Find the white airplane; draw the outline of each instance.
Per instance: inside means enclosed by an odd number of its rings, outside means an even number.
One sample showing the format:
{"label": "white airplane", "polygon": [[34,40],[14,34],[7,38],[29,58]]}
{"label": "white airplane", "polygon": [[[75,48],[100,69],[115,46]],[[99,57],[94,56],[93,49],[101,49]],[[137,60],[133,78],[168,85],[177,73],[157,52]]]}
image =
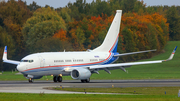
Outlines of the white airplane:
{"label": "white airplane", "polygon": [[117,10],[115,16],[106,36],[102,44],[98,47],[92,50],[83,51],[77,52],[47,52],[31,54],[25,57],[20,61],[8,60],[7,57],[7,46],[5,46],[3,57],[3,62],[17,65],[17,70],[23,74],[28,80],[29,78],[29,82],[33,82],[33,79],[39,79],[44,76],[46,75],[50,75],[54,76],[53,79],[54,82],[62,82],[62,76],[67,76],[71,75],[72,78],[77,80],[81,80],[81,82],[90,82],[90,78],[93,73],[95,73],[99,74],[98,70],[104,70],[108,73],[111,74],[110,70],[119,69],[120,69],[126,72],[125,68],[133,65],[148,64],[157,63],[161,63],[164,61],[171,60],[173,57],[176,50],[177,46],[175,48],[173,52],[167,60],[158,60],[154,61],[138,62],[122,63],[110,64],[116,61],[119,57],[120,56],[122,56],[153,51],[155,51],[156,50],[151,50],[143,51],[128,53],[121,54],[117,53],[117,47],[119,34],[121,18],[122,14],[122,10]]}

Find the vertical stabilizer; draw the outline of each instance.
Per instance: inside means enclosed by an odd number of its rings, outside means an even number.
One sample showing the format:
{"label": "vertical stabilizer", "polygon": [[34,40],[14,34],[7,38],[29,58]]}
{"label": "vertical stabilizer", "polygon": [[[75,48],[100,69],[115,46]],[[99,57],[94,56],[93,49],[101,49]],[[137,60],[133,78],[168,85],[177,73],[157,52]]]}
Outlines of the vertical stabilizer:
{"label": "vertical stabilizer", "polygon": [[119,34],[121,19],[122,14],[122,10],[116,10],[116,14],[113,20],[113,22],[112,22],[107,34],[102,44],[98,47],[93,50],[93,51],[104,52],[115,52],[117,51],[117,47]]}
{"label": "vertical stabilizer", "polygon": [[5,46],[3,56],[2,60],[7,60],[7,46]]}
{"label": "vertical stabilizer", "polygon": [[2,58],[3,62],[17,65],[21,62],[20,61],[8,60],[7,57],[7,46],[5,46],[3,56]]}

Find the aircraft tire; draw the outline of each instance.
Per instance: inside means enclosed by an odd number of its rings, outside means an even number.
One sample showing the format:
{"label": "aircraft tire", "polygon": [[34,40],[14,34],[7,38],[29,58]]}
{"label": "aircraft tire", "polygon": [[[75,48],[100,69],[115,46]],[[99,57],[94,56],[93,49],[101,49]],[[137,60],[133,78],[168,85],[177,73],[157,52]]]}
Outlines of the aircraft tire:
{"label": "aircraft tire", "polygon": [[91,82],[90,81],[90,78],[89,78],[84,81],[87,83]]}
{"label": "aircraft tire", "polygon": [[87,82],[85,80],[81,80],[82,84],[83,83]]}
{"label": "aircraft tire", "polygon": [[54,82],[57,82],[58,77],[56,76],[54,76],[53,79]]}
{"label": "aircraft tire", "polygon": [[83,80],[80,81],[83,83],[89,83],[90,82],[90,78]]}
{"label": "aircraft tire", "polygon": [[62,77],[60,76],[58,76],[57,80],[58,82],[62,82]]}

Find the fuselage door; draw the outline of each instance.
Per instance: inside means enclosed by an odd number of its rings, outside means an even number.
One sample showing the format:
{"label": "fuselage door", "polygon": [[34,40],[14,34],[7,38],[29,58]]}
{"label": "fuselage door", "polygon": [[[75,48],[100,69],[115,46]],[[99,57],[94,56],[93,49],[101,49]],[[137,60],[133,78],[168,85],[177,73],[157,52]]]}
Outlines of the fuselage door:
{"label": "fuselage door", "polygon": [[40,61],[40,67],[43,67],[45,63],[45,59],[41,56],[38,56]]}

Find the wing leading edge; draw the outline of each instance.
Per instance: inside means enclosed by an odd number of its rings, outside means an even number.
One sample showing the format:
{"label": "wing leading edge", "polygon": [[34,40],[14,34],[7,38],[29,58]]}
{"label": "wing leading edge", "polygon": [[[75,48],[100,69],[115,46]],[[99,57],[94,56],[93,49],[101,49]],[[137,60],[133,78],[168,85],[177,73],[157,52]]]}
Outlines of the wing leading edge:
{"label": "wing leading edge", "polygon": [[162,60],[150,61],[140,62],[136,62],[122,63],[112,64],[102,65],[90,66],[89,69],[97,69],[106,68],[115,67],[119,67],[130,66],[135,65],[148,64],[161,63],[165,61],[167,61],[172,60],[174,55],[177,48],[177,46],[176,46],[169,58],[166,60]]}
{"label": "wing leading edge", "polygon": [[20,61],[8,60],[7,57],[7,46],[5,46],[5,47],[2,60],[3,60],[3,62],[17,65],[21,62]]}

